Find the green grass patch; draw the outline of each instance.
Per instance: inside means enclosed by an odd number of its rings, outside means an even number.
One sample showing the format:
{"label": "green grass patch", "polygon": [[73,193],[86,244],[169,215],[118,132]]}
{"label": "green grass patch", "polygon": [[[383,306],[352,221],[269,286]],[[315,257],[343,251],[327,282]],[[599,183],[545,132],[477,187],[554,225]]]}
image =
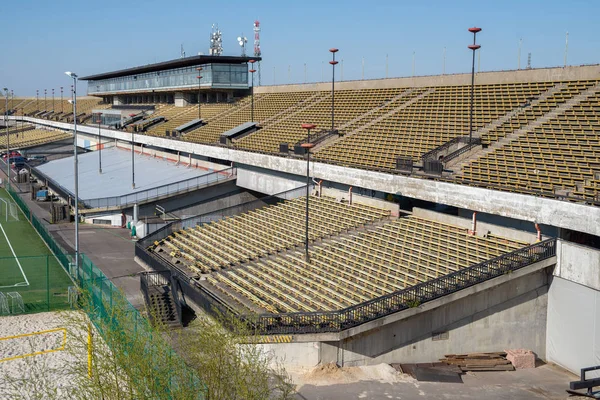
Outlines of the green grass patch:
{"label": "green grass patch", "polygon": [[[0,220],[0,282],[0,293],[17,292],[21,294],[27,312],[32,312],[61,309],[68,306],[68,287],[73,285],[72,281],[49,249],[19,209],[19,221],[12,221]],[[0,198],[12,200],[4,189],[0,189]]]}

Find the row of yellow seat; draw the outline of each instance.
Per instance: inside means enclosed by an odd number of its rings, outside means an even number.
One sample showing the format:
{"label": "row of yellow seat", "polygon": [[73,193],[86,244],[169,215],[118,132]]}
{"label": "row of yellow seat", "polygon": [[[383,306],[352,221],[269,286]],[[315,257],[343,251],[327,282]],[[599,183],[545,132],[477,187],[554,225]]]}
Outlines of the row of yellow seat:
{"label": "row of yellow seat", "polygon": [[327,243],[314,245],[310,252],[310,262],[306,261],[302,252],[294,251],[209,275],[206,282],[214,289],[219,291],[243,311],[264,312],[293,312],[306,311],[310,312],[340,309],[427,281],[515,250],[527,245],[526,243],[490,235],[483,237],[469,235],[466,229],[426,219],[411,216],[398,219],[373,229],[347,237],[341,236]]}

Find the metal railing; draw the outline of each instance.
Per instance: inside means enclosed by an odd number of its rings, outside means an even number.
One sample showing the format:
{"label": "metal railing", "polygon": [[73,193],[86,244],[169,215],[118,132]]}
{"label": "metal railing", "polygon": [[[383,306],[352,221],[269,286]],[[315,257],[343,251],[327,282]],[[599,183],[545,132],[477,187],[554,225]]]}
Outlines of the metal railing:
{"label": "metal railing", "polygon": [[460,143],[464,141],[465,137],[461,136],[458,136],[454,138],[433,149],[426,153],[421,156],[421,159],[424,160],[435,158],[436,154],[447,149],[451,146]]}
{"label": "metal railing", "polygon": [[467,153],[475,147],[481,145],[481,138],[473,138],[471,142],[467,142],[467,145],[458,149],[451,153],[445,156],[442,161],[446,163],[458,157],[463,154]]}
{"label": "metal railing", "polygon": [[265,196],[264,197],[214,211],[202,214],[173,222],[144,237],[137,242],[142,248],[146,248],[152,245],[155,241],[159,241],[165,238],[174,232],[179,230],[217,221],[226,217],[230,217],[262,207],[266,205],[271,205],[296,198],[300,197],[306,194],[306,186],[297,188],[273,195]]}
{"label": "metal railing", "polygon": [[95,208],[126,207],[155,200],[167,196],[171,196],[188,192],[220,182],[228,180],[237,175],[237,168],[233,167],[227,169],[172,183],[125,195],[93,199],[87,199],[82,201],[87,208]]}
{"label": "metal railing", "polygon": [[339,332],[409,308],[413,308],[430,301],[549,258],[556,255],[556,239],[552,238],[514,251],[435,279],[340,310],[319,312],[308,312],[250,315],[241,315],[237,313],[222,300],[218,294],[213,293],[190,277],[186,273],[150,251],[148,247],[152,243],[169,235],[174,230],[165,229],[157,235],[153,234],[136,243],[135,254],[148,265],[157,270],[168,270],[173,272],[174,277],[186,287],[186,294],[209,313],[222,312],[226,311],[235,315],[258,333],[267,335],[276,334],[293,334]]}
{"label": "metal railing", "polygon": [[[226,181],[237,175],[237,167],[232,167],[219,171],[215,171],[211,173],[141,191],[125,195],[91,199],[79,199],[80,205],[86,208],[100,209],[105,208],[123,208],[151,201],[168,196],[172,196],[185,193],[209,186],[216,183]],[[46,182],[51,189],[64,198],[74,199],[74,194],[69,190],[45,174],[35,167],[30,167],[32,174],[41,180]]]}

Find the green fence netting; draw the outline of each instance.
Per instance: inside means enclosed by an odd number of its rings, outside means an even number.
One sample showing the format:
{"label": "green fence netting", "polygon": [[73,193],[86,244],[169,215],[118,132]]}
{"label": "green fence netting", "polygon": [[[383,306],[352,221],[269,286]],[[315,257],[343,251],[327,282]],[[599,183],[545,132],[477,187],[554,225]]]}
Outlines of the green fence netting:
{"label": "green fence netting", "polygon": [[[27,312],[32,312],[61,309],[69,305],[82,307],[111,350],[126,357],[128,352],[139,351],[149,352],[150,363],[143,368],[125,363],[123,368],[134,380],[145,380],[144,388],[150,392],[143,398],[179,398],[182,393],[186,393],[185,398],[208,398],[206,386],[200,381],[195,371],[188,367],[172,348],[127,299],[124,295],[86,255],[80,254],[77,264],[74,255],[66,252],[54,239],[46,227],[30,210],[26,203],[10,186],[7,191],[21,209],[25,216],[55,256],[44,256],[23,258],[23,262],[33,264],[39,272],[36,279],[39,283],[39,291],[28,295],[22,294],[23,301],[32,304]],[[54,282],[51,265],[60,266],[69,275],[68,282]],[[15,269],[11,276],[5,277],[8,283],[14,285],[22,281]],[[62,289],[56,291],[59,295],[55,295],[53,288],[58,284],[62,285]],[[69,291],[65,283],[77,288]],[[4,259],[0,258],[0,266]],[[73,293],[77,294],[75,301]],[[2,305],[0,298],[0,310]]]}

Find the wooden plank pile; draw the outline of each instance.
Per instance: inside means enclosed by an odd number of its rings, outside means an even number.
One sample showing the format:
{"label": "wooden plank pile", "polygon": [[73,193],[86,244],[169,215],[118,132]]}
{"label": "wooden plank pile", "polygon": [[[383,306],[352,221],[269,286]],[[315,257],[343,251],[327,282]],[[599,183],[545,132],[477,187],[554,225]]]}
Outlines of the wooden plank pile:
{"label": "wooden plank pile", "polygon": [[440,361],[450,365],[454,365],[460,368],[462,372],[471,371],[513,371],[514,368],[510,361],[506,359],[506,352],[492,352],[489,353],[450,354],[446,355]]}

